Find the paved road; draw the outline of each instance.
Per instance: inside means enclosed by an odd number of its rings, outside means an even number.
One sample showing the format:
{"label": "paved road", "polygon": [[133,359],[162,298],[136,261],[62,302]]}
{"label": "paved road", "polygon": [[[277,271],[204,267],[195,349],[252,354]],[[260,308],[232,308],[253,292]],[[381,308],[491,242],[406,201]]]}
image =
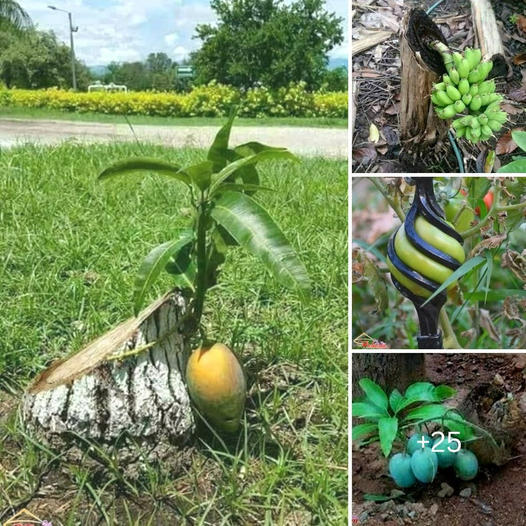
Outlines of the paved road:
{"label": "paved road", "polygon": [[[65,140],[77,140],[83,142],[131,141],[135,139],[128,125],[71,121],[35,120],[0,118],[0,146],[12,146],[20,143],[29,142],[44,144],[57,144]],[[347,158],[347,130],[335,128],[277,127],[248,127],[244,126],[235,128],[232,133],[232,144],[256,140],[266,144],[286,147],[295,153],[305,155],[319,155],[336,158]],[[211,126],[162,126],[138,125],[133,127],[140,141],[158,143],[176,147],[190,146],[206,148],[211,142],[219,127]]]}

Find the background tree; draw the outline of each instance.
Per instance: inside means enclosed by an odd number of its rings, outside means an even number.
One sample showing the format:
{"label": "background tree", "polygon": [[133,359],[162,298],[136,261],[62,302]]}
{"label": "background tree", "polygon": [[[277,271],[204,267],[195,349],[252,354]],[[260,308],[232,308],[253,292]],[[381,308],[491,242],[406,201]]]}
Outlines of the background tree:
{"label": "background tree", "polygon": [[277,88],[298,81],[306,81],[308,89],[316,89],[321,86],[328,62],[327,55],[332,48],[343,41],[342,19],[326,11],[324,0],[298,0],[287,5],[281,0],[211,0],[211,6],[219,17],[216,25],[198,25],[196,37],[202,41],[201,49],[192,54],[192,62],[196,68],[197,82],[206,83],[213,80],[245,88],[251,87],[260,83],[271,88]]}
{"label": "background tree", "polygon": [[144,62],[126,62],[120,63],[112,62],[107,67],[107,72],[101,79],[106,83],[113,82],[117,84],[125,84],[129,89],[137,91],[153,89],[159,91],[167,91],[174,90],[176,82],[175,68],[177,64],[165,52],[158,52],[156,53],[150,53]]}
{"label": "background tree", "polygon": [[[9,87],[37,89],[50,87],[71,88],[71,57],[69,47],[59,41],[53,32],[42,32],[31,28],[23,31],[18,35],[14,36],[11,32],[0,32],[0,79]],[[76,64],[78,87],[85,90],[90,81],[90,75],[86,66],[78,60]]]}
{"label": "background tree", "polygon": [[31,25],[31,20],[29,16],[21,6],[16,2],[12,0],[0,0],[0,30],[13,30],[18,31]]}

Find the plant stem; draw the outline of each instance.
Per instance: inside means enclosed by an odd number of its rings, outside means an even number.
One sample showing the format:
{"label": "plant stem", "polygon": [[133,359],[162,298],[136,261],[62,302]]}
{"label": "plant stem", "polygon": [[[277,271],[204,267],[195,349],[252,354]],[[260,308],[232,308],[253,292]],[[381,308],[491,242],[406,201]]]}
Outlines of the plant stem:
{"label": "plant stem", "polygon": [[448,345],[444,346],[447,348],[461,349],[462,348],[459,343],[453,330],[448,316],[444,307],[440,311],[439,317],[440,325],[444,333],[443,341]]}
{"label": "plant stem", "polygon": [[459,234],[465,239],[464,240],[480,232],[480,231],[490,220],[499,210],[498,203],[500,196],[500,185],[497,183],[494,187],[494,199],[491,207],[484,219],[480,221],[477,225]]}
{"label": "plant stem", "polygon": [[497,207],[497,212],[503,212],[508,211],[519,210],[523,208],[526,208],[526,201],[520,203],[512,205],[503,206],[501,207]]}
{"label": "plant stem", "polygon": [[370,177],[369,179],[377,188],[382,194],[388,202],[391,207],[395,212],[399,218],[403,222],[405,219],[405,215],[399,204],[394,201],[388,194],[384,186],[379,182],[377,178]]}
{"label": "plant stem", "polygon": [[206,252],[207,230],[208,213],[206,200],[201,199],[198,210],[197,219],[197,271],[194,310],[194,321],[197,327],[199,327],[203,311],[203,306],[207,288],[207,256]]}

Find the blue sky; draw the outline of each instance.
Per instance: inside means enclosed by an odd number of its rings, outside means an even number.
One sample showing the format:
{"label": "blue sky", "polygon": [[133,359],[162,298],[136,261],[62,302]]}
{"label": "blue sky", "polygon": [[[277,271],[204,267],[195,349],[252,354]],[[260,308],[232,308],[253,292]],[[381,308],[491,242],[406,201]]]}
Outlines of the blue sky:
{"label": "blue sky", "polygon": [[[29,14],[40,29],[55,31],[58,37],[69,44],[69,34],[66,13],[54,11],[47,8],[48,4],[67,10],[72,11],[75,25],[79,25],[79,32],[75,34],[75,45],[77,56],[88,65],[98,65],[107,64],[112,61],[128,61],[143,60],[150,51],[163,51],[176,60],[184,59],[189,52],[199,47],[199,41],[192,38],[196,24],[215,22],[215,17],[208,0],[24,0],[18,1]],[[327,8],[345,19],[345,28],[347,36],[347,0],[326,0]],[[346,42],[331,52],[330,56],[334,58],[343,58],[347,56],[347,37]]]}

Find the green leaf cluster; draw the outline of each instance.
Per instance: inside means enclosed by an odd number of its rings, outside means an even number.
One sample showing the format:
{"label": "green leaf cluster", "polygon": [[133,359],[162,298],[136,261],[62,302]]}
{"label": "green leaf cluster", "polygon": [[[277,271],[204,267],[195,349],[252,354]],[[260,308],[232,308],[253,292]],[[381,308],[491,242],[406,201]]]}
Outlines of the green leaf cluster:
{"label": "green leaf cluster", "polygon": [[405,443],[407,430],[421,425],[428,422],[438,422],[447,430],[460,432],[459,440],[473,440],[476,436],[470,423],[458,413],[442,403],[456,394],[456,390],[446,385],[435,386],[428,382],[417,382],[410,385],[403,394],[395,388],[389,395],[377,384],[368,378],[363,378],[358,382],[366,396],[352,404],[352,416],[366,421],[364,423],[354,426],[352,430],[352,440],[360,440],[364,443],[380,442],[380,446],[385,457],[389,456],[395,442]]}
{"label": "green leaf cluster", "polygon": [[218,132],[208,152],[207,159],[194,165],[185,167],[153,159],[135,158],[115,163],[104,170],[99,176],[100,181],[137,172],[145,174],[151,171],[183,184],[187,188],[193,211],[191,223],[173,239],[154,248],[142,262],[136,279],[134,293],[134,311],[138,314],[151,287],[162,271],[167,271],[173,278],[174,286],[182,290],[190,300],[190,312],[197,327],[202,315],[205,296],[208,289],[216,284],[219,270],[224,261],[229,247],[242,247],[257,257],[268,271],[283,285],[303,291],[309,291],[310,281],[306,269],[280,229],[268,213],[253,197],[256,191],[269,189],[261,186],[257,166],[259,162],[270,160],[298,161],[296,157],[285,148],[273,147],[256,142],[249,142],[233,148],[229,147],[230,134],[235,115],[233,110],[228,121]]}
{"label": "green leaf cluster", "polygon": [[[513,161],[501,167],[498,171],[498,173],[526,173],[526,156],[514,156]],[[526,131],[512,131],[512,138],[521,150],[526,153]]]}

